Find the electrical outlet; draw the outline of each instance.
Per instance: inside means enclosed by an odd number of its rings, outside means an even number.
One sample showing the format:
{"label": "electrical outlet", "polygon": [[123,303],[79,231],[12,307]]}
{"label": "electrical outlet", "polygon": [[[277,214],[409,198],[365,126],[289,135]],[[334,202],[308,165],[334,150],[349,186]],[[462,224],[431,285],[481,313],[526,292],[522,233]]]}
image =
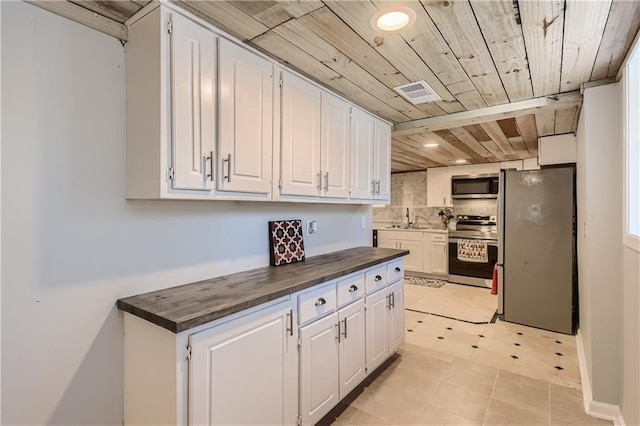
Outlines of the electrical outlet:
{"label": "electrical outlet", "polygon": [[306,235],[309,236],[316,234],[318,229],[317,222],[316,220],[308,220],[306,223]]}

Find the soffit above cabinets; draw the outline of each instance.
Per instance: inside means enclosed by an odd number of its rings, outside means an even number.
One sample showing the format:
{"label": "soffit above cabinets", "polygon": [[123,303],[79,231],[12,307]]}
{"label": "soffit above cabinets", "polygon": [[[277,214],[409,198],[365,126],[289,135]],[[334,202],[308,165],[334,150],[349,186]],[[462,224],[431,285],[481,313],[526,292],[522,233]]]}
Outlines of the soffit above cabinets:
{"label": "soffit above cabinets", "polygon": [[[171,0],[176,4],[368,110],[397,124],[393,142],[392,171],[420,170],[430,166],[451,164],[456,159],[466,158],[469,163],[489,162],[529,157],[537,153],[537,137],[575,132],[582,100],[578,92],[583,83],[613,81],[640,28],[640,2],[616,0],[540,0],[487,0],[399,1],[392,4],[410,7],[418,16],[413,26],[397,33],[381,34],[371,29],[370,20],[377,11],[393,3],[385,0],[349,1],[225,1]],[[33,2],[38,5],[122,39],[127,39],[125,21],[148,2],[144,0],[126,1],[79,1]],[[414,105],[397,94],[392,87],[420,80],[426,81],[440,97],[439,101]],[[425,150],[423,139],[440,138],[438,149]]]}

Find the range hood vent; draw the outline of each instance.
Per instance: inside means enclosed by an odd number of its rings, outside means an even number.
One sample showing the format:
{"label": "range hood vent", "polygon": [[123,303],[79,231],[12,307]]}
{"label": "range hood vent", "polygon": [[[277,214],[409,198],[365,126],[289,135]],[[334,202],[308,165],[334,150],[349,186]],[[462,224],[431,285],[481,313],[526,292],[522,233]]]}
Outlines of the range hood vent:
{"label": "range hood vent", "polygon": [[441,97],[423,80],[395,87],[394,88],[401,96],[413,104],[419,104],[441,100]]}

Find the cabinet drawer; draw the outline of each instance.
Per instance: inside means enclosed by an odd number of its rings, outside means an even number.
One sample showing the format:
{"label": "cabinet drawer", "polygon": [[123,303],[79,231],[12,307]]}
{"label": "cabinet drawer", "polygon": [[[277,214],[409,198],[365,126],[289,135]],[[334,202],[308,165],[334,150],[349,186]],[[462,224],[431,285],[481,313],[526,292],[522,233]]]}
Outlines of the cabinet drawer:
{"label": "cabinet drawer", "polygon": [[388,283],[387,267],[386,264],[381,266],[376,267],[370,270],[365,273],[366,289],[366,294],[371,293],[386,286]]}
{"label": "cabinet drawer", "polygon": [[335,310],[337,305],[336,290],[336,285],[334,281],[330,284],[319,287],[308,292],[298,295],[298,323],[301,324],[305,323],[310,320],[320,317]]}
{"label": "cabinet drawer", "polygon": [[337,300],[338,306],[342,306],[359,299],[365,294],[365,273],[359,273],[346,278],[338,280],[337,285]]}
{"label": "cabinet drawer", "polygon": [[388,280],[391,283],[403,278],[404,276],[404,268],[403,259],[398,260],[394,261],[387,264]]}
{"label": "cabinet drawer", "polygon": [[431,241],[435,241],[446,242],[447,240],[447,235],[445,234],[440,234],[432,233],[431,236]]}

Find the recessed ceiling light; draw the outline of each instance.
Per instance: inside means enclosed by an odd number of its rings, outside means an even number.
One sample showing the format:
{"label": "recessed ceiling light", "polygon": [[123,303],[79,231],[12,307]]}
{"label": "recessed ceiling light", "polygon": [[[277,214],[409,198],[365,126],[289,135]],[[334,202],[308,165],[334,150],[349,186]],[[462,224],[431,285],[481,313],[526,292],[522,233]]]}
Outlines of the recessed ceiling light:
{"label": "recessed ceiling light", "polygon": [[383,9],[377,12],[371,19],[371,27],[376,30],[381,30],[385,32],[395,32],[410,26],[416,20],[416,13],[411,8],[400,6],[396,6]]}
{"label": "recessed ceiling light", "polygon": [[459,159],[455,160],[456,163],[460,164],[464,163],[467,163],[467,160],[465,159]]}
{"label": "recessed ceiling light", "polygon": [[425,146],[424,147],[430,148],[434,147],[438,147],[440,145],[437,143],[427,143],[423,145]]}

